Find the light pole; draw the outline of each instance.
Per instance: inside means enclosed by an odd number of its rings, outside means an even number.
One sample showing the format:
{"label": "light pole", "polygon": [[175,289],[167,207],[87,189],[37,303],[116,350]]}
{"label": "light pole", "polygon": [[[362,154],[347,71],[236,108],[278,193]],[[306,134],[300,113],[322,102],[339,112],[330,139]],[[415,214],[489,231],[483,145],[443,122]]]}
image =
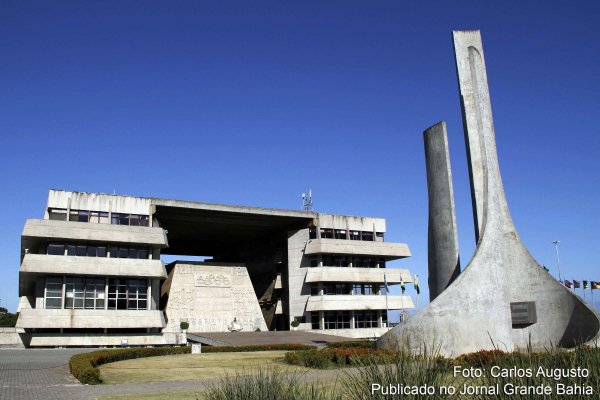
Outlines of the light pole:
{"label": "light pole", "polygon": [[558,247],[558,243],[560,243],[560,241],[554,241],[551,243],[555,244],[557,257],[557,261],[559,274],[559,281],[562,281],[560,266],[559,257]]}

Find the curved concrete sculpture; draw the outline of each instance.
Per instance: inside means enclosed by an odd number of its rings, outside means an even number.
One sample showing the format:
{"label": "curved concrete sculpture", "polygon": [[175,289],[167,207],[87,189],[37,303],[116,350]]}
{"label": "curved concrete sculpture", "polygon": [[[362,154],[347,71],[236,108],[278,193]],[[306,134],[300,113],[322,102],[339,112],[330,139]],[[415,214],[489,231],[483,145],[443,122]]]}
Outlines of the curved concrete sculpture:
{"label": "curved concrete sculpture", "polygon": [[[597,338],[600,325],[600,315],[584,301],[546,272],[531,256],[518,236],[509,211],[500,175],[490,101],[480,31],[454,31],[453,35],[464,125],[469,157],[473,204],[478,242],[472,259],[455,281],[432,302],[404,323],[400,324],[379,339],[376,346],[391,349],[402,348],[419,352],[423,346],[439,346],[442,355],[453,356],[482,349],[492,349],[495,345],[506,351],[526,347],[530,340],[534,348],[556,344],[566,347]],[[526,302],[527,306],[525,324],[516,311]]]}
{"label": "curved concrete sculpture", "polygon": [[428,249],[429,293],[431,302],[453,282],[460,273],[460,267],[454,198],[446,126],[443,121],[423,131],[427,174],[429,206]]}

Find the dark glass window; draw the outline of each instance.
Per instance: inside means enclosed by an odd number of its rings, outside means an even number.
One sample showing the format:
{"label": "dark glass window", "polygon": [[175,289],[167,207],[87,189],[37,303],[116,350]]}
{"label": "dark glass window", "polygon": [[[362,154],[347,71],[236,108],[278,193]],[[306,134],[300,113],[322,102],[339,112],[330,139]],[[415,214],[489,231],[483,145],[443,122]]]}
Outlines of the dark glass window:
{"label": "dark glass window", "polygon": [[347,230],[335,229],[334,234],[334,238],[337,239],[345,239],[347,238],[346,231]]}
{"label": "dark glass window", "polygon": [[125,225],[129,225],[129,218],[130,218],[129,214],[113,213],[112,212],[111,224]]}
{"label": "dark glass window", "polygon": [[373,232],[365,231],[363,231],[362,234],[362,240],[365,241],[373,241]]}
{"label": "dark glass window", "polygon": [[85,245],[77,245],[76,254],[76,256],[86,256],[87,252],[87,246]]}
{"label": "dark glass window", "polygon": [[325,329],[346,329],[350,328],[350,311],[325,311],[324,314],[324,324]]}
{"label": "dark glass window", "polygon": [[67,247],[67,255],[70,256],[76,256],[76,245],[72,244],[68,244]]}
{"label": "dark glass window", "polygon": [[333,238],[333,229],[321,228],[320,230],[320,234],[321,238]]}
{"label": "dark glass window", "polygon": [[387,327],[388,321],[387,312],[386,310],[382,310],[381,312],[382,316],[382,322],[386,324]]}
{"label": "dark glass window", "polygon": [[55,220],[66,221],[67,219],[67,210],[63,209],[49,209],[49,219],[51,220]]}
{"label": "dark glass window", "polygon": [[383,242],[384,234],[383,232],[376,232],[376,236],[382,238],[382,240]]}
{"label": "dark glass window", "polygon": [[130,225],[135,226],[139,226],[139,215],[133,214],[131,214],[130,217]]}
{"label": "dark glass window", "polygon": [[97,247],[95,246],[90,245],[88,246],[87,247],[87,256],[90,257],[96,257],[97,255]]}
{"label": "dark glass window", "polygon": [[146,249],[140,249],[138,252],[138,258],[141,259],[147,259],[148,257],[148,250]]}
{"label": "dark glass window", "polygon": [[317,236],[316,231],[316,227],[312,227],[310,228],[309,229],[309,239],[316,239]]}
{"label": "dark glass window", "polygon": [[139,226],[149,227],[149,220],[148,216],[142,215],[140,215],[139,218]]}
{"label": "dark glass window", "polygon": [[147,283],[145,279],[109,279],[109,290],[108,309],[126,309],[143,310],[147,309]]}
{"label": "dark glass window", "polygon": [[129,258],[136,259],[138,258],[138,250],[135,248],[130,248],[129,251]]}
{"label": "dark glass window", "polygon": [[320,319],[319,312],[312,312],[311,315],[311,324],[312,329],[320,329]]}
{"label": "dark glass window", "polygon": [[126,248],[119,248],[118,258],[129,258],[129,249],[125,247]]}
{"label": "dark glass window", "polygon": [[386,260],[384,258],[380,258],[379,261],[379,268],[386,268]]}
{"label": "dark glass window", "polygon": [[361,258],[354,258],[353,261],[353,267],[356,268],[360,268],[362,267],[362,263],[360,259]]}
{"label": "dark glass window", "polygon": [[48,255],[64,255],[65,249],[65,245],[63,244],[54,244],[52,243],[48,245],[48,252],[47,250]]}
{"label": "dark glass window", "polygon": [[314,296],[319,295],[318,283],[311,283],[311,295]]}
{"label": "dark glass window", "polygon": [[335,294],[335,290],[334,284],[330,283],[324,283],[323,286],[323,294],[326,295],[333,295]]}
{"label": "dark glass window", "polygon": [[354,311],[355,324],[355,328],[370,328],[377,327],[378,323],[377,322],[378,318],[377,315],[377,311]]}
{"label": "dark glass window", "polygon": [[333,261],[333,257],[331,256],[327,256],[323,255],[322,258],[323,267],[332,267],[334,266]]}
{"label": "dark glass window", "polygon": [[335,268],[336,267],[347,267],[347,262],[345,258],[346,257],[336,257],[334,261]]}
{"label": "dark glass window", "polygon": [[318,265],[318,258],[316,256],[312,256],[311,258],[310,256],[310,266],[313,267],[317,267]]}
{"label": "dark glass window", "polygon": [[334,286],[336,286],[336,294],[339,295],[345,295],[349,293],[349,285],[345,283],[338,283]]}
{"label": "dark glass window", "polygon": [[106,246],[98,246],[97,249],[97,256],[100,257],[106,257],[107,253],[107,249]]}
{"label": "dark glass window", "polygon": [[118,247],[112,246],[110,248],[109,254],[110,252],[110,258],[118,258]]}
{"label": "dark glass window", "polygon": [[375,267],[375,266],[372,259],[368,258],[366,258],[362,260],[362,267],[365,268],[371,268]]}
{"label": "dark glass window", "polygon": [[360,231],[350,231],[350,239],[353,240],[360,240]]}

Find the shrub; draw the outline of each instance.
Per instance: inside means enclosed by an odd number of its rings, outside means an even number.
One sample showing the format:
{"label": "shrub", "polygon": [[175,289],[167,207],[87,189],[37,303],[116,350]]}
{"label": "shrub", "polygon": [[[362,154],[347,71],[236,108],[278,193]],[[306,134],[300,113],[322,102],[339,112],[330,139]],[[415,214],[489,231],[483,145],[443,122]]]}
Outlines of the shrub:
{"label": "shrub", "polygon": [[0,313],[0,327],[15,327],[17,320],[17,314],[5,313]]}
{"label": "shrub", "polygon": [[369,349],[373,347],[374,342],[364,341],[348,341],[346,342],[328,342],[326,343],[326,347],[332,349],[343,349],[358,348]]}
{"label": "shrub", "polygon": [[304,351],[296,351],[286,353],[284,358],[287,363],[311,368],[326,369],[334,366],[357,365],[367,363],[390,363],[402,358],[411,358],[403,352],[394,352],[381,349],[380,350],[351,348],[349,349],[327,349]]}
{"label": "shrub", "polygon": [[291,322],[291,326],[295,328],[296,328],[301,324],[296,320],[295,320]]}
{"label": "shrub", "polygon": [[189,327],[189,323],[184,321],[183,320],[180,324],[180,328],[183,330],[187,330]]}
{"label": "shrub", "polygon": [[464,354],[456,358],[455,360],[459,365],[473,367],[477,367],[490,365],[496,358],[503,356],[506,354],[504,351],[497,349],[492,350],[481,350],[477,352],[470,353]]}
{"label": "shrub", "polygon": [[[101,365],[113,362],[131,359],[158,356],[180,354],[187,354],[191,353],[191,346],[183,346],[179,347],[134,348],[103,350],[73,355],[69,362],[70,373],[83,384],[97,384],[101,383],[99,372],[96,368]],[[235,346],[203,347],[202,353],[240,352],[270,351],[287,350],[305,350],[316,349],[316,346],[312,346],[299,344],[276,344],[274,345]]]}

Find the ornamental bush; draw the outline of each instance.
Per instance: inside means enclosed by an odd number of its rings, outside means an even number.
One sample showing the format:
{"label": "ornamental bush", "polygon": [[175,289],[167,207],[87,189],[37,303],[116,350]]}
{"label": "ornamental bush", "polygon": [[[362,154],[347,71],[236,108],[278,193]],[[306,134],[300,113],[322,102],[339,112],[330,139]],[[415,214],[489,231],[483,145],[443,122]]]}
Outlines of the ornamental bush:
{"label": "ornamental bush", "polygon": [[348,349],[329,349],[289,352],[285,354],[285,361],[290,364],[299,365],[311,368],[324,369],[330,368],[334,366],[359,365],[375,363],[389,363],[394,362],[400,359],[410,358],[410,356],[402,352],[395,352],[381,349],[377,350],[370,349],[350,348]]}
{"label": "ornamental bush", "polygon": [[183,330],[187,330],[189,327],[189,323],[184,321],[183,320],[180,324],[180,328]]}
{"label": "ornamental bush", "polygon": [[[158,356],[180,354],[191,354],[191,346],[182,346],[180,347],[131,348],[123,349],[119,349],[101,350],[88,353],[83,353],[72,356],[69,362],[70,373],[83,384],[97,384],[101,383],[99,371],[96,367],[104,364],[131,359]],[[312,346],[299,344],[276,344],[272,345],[234,346],[203,347],[202,352],[205,353],[240,352],[291,350],[295,351],[316,349],[316,346]]]}

